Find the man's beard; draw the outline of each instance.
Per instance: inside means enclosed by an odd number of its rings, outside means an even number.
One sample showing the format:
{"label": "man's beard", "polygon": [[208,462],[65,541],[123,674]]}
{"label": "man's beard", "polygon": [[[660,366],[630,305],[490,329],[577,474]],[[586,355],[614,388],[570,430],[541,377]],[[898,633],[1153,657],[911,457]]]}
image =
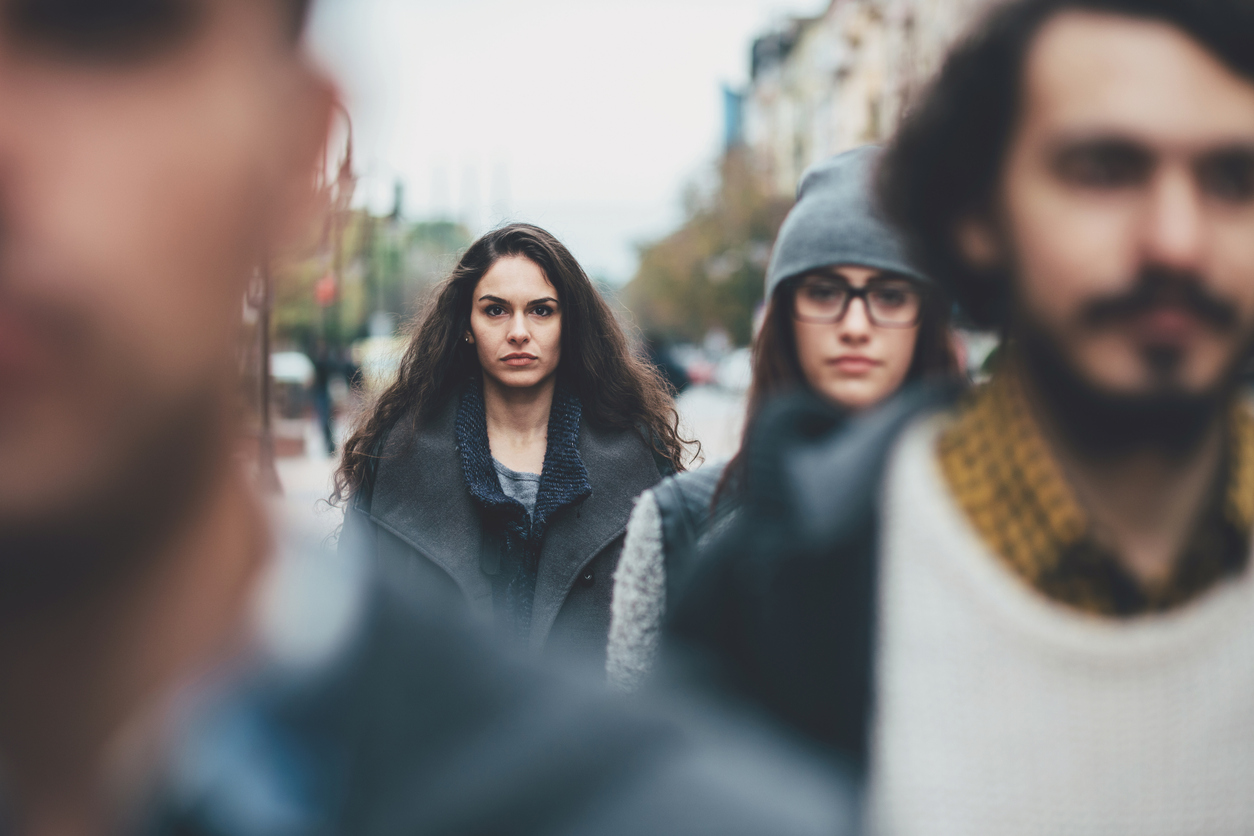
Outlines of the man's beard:
{"label": "man's beard", "polygon": [[[1172,457],[1184,457],[1197,450],[1228,408],[1236,392],[1239,376],[1254,344],[1248,334],[1230,367],[1208,391],[1187,392],[1174,379],[1184,356],[1177,347],[1146,346],[1141,357],[1157,381],[1150,390],[1135,394],[1112,392],[1090,382],[1070,361],[1059,340],[1020,306],[1014,329],[1015,350],[1059,432],[1080,454],[1097,459],[1119,458],[1135,452],[1156,452]],[[1183,307],[1208,326],[1219,331],[1234,331],[1239,323],[1235,306],[1208,293],[1200,279],[1148,268],[1128,293],[1092,301],[1081,314],[1081,323],[1088,328],[1101,328],[1140,314],[1167,299]]]}
{"label": "man's beard", "polygon": [[0,621],[79,599],[140,571],[160,552],[206,494],[223,451],[217,437],[221,408],[219,392],[204,391],[149,413],[144,430],[123,454],[115,457],[113,471],[89,489],[77,491],[32,518],[0,518]]}

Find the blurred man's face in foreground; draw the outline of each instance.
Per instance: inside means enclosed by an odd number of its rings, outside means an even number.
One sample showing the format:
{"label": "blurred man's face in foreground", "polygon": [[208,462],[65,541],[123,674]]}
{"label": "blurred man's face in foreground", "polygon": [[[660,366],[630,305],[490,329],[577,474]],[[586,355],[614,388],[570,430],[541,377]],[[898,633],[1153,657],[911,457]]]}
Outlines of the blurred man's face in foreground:
{"label": "blurred man's face in foreground", "polygon": [[[1254,331],[1254,82],[1238,75],[1180,30],[1164,23],[1119,16],[1067,11],[1045,25],[1026,58],[1019,124],[1007,153],[998,208],[1003,219],[993,247],[1013,264],[1019,329],[1034,331],[1075,378],[1094,391],[1121,398],[1200,398],[1221,390],[1232,378]],[[984,249],[977,235],[965,242],[970,253]]]}
{"label": "blurred man's face in foreground", "polygon": [[17,559],[5,545],[38,543],[75,529],[158,516],[197,489],[211,463],[223,459],[237,368],[235,340],[246,282],[304,205],[328,114],[330,92],[304,64],[280,0],[0,0],[0,463],[0,562]]}

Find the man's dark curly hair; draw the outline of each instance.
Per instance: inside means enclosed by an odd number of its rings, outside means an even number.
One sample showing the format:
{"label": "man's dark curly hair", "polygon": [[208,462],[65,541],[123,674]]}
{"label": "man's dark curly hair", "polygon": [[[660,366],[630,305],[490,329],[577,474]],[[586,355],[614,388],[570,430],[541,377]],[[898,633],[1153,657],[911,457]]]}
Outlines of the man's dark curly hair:
{"label": "man's dark curly hair", "polygon": [[908,114],[880,166],[879,186],[884,206],[891,219],[909,235],[914,256],[925,271],[947,285],[968,316],[978,325],[991,328],[1005,324],[1009,277],[1002,272],[977,269],[962,256],[957,243],[956,226],[965,219],[993,217],[993,203],[1007,150],[1019,116],[1025,58],[1039,30],[1058,14],[1069,9],[1163,21],[1181,29],[1238,74],[1254,79],[1254,0],[1014,0],[995,7],[977,28],[954,48],[934,82]]}
{"label": "man's dark curly hair", "polygon": [[311,0],[286,0],[291,12],[291,31],[294,38],[299,38],[303,32],[308,19]]}

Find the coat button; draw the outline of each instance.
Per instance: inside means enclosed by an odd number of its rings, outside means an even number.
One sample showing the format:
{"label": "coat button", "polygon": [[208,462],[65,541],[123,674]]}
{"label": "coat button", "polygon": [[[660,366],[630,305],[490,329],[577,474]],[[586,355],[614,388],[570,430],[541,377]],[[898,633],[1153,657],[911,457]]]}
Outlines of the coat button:
{"label": "coat button", "polygon": [[595,581],[595,576],[593,570],[586,570],[580,577],[580,582],[582,586],[587,587],[593,586]]}

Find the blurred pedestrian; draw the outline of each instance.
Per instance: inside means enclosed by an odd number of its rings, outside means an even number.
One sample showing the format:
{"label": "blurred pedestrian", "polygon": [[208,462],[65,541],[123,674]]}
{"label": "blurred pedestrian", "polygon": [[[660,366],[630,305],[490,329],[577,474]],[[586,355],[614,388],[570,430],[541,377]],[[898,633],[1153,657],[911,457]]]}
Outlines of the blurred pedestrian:
{"label": "blurred pedestrian", "polygon": [[[944,293],[909,261],[901,236],[883,219],[872,193],[872,179],[881,149],[869,146],[843,153],[815,165],[802,178],[797,201],[780,231],[766,280],[767,309],[755,344],[747,423],[751,427],[767,402],[789,393],[811,392],[845,413],[859,413],[883,401],[909,381],[960,376],[949,329],[950,303]],[[644,494],[633,512],[615,584],[607,668],[610,681],[623,690],[636,687],[656,656],[668,589],[672,594],[701,547],[729,525],[739,505],[746,455],[743,449],[730,461],[674,476]]]}
{"label": "blurred pedestrian", "polygon": [[1254,507],[1254,418],[1237,384],[1254,337],[1254,6],[1244,0],[1019,0],[1001,6],[953,51],[930,91],[912,108],[882,167],[885,210],[913,237],[921,267],[949,287],[982,326],[1004,329],[1008,340],[989,384],[958,403],[937,394],[915,394],[817,441],[798,431],[805,415],[790,409],[765,418],[742,525],[706,560],[674,609],[671,629],[716,679],[814,739],[860,761],[869,772],[873,825],[888,833],[1238,833],[1254,825],[1254,800],[1246,790],[1254,760],[1254,577],[1249,564]]}
{"label": "blurred pedestrian", "polygon": [[349,834],[578,833],[793,834],[850,833],[853,804],[845,788],[735,723],[717,723],[716,740],[664,711],[629,713],[594,695],[510,661],[430,599],[380,581],[361,561],[277,543],[260,499],[234,456],[239,439],[237,343],[246,284],[263,260],[283,252],[315,221],[310,191],[334,110],[335,90],[301,44],[306,5],[298,0],[11,0],[0,7],[0,463],[0,832],[16,834]]}
{"label": "blurred pedestrian", "polygon": [[673,349],[666,339],[659,335],[650,335],[646,334],[643,340],[643,346],[646,358],[652,365],[656,367],[674,394],[678,395],[686,391],[692,382],[682,364],[675,358]]}
{"label": "blurred pedestrian", "polygon": [[334,405],[331,390],[331,380],[343,372],[343,365],[336,354],[332,351],[323,338],[318,338],[313,354],[314,377],[311,389],[311,393],[316,419],[320,429],[327,454],[332,456],[336,452],[334,418]]}
{"label": "blurred pedestrian", "polygon": [[612,582],[633,500],[665,475],[682,470],[684,453],[672,396],[656,370],[634,356],[611,311],[569,251],[548,232],[526,224],[511,224],[486,234],[469,248],[414,330],[397,380],[382,396],[347,443],[335,498],[348,501],[341,542],[378,556],[402,583],[453,589],[516,644],[604,664]]}

